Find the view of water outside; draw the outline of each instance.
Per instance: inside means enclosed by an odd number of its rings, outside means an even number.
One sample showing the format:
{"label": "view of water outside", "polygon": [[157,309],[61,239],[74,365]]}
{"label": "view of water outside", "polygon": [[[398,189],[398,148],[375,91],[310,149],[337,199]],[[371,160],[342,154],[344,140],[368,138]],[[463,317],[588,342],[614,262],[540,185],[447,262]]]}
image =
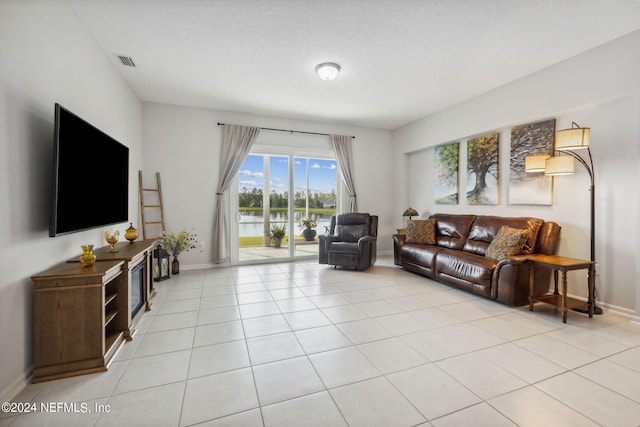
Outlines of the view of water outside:
{"label": "view of water outside", "polygon": [[[262,212],[251,212],[243,211],[240,207],[240,212],[241,218],[239,222],[239,236],[259,236],[263,235],[264,223]],[[318,225],[316,229],[317,233],[321,234],[325,233],[325,227],[328,229],[331,219],[332,213],[323,213],[321,214],[312,214],[311,217],[317,221]],[[276,212],[271,214],[269,220],[270,224],[276,224],[287,227],[288,217],[286,212]],[[297,226],[304,217],[305,219],[305,213],[300,211],[295,211],[294,223],[295,229],[293,234],[301,234],[301,230]]]}
{"label": "view of water outside", "polygon": [[[274,224],[288,228],[288,208],[291,198],[295,209],[294,230],[287,230],[287,236],[300,236],[303,230],[299,228],[300,221],[307,218],[315,219],[318,224],[315,230],[319,234],[323,234],[330,224],[331,216],[336,212],[337,164],[336,159],[324,159],[275,155],[249,154],[239,172],[238,188],[239,202],[238,211],[240,215],[239,228],[240,246],[257,245],[261,241],[250,238],[264,236],[265,220],[269,231]],[[289,171],[289,162],[291,158],[293,162],[293,184],[290,188]],[[269,207],[268,218],[264,218],[265,204]]]}

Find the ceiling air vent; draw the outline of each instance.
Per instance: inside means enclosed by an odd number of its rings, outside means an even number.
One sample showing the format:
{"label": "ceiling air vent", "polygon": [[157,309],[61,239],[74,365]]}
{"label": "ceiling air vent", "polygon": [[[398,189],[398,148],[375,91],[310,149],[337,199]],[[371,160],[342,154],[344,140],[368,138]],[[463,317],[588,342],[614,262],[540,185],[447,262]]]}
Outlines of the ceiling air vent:
{"label": "ceiling air vent", "polygon": [[135,64],[132,58],[128,56],[118,55],[117,55],[121,62],[124,66],[133,67],[135,67]]}

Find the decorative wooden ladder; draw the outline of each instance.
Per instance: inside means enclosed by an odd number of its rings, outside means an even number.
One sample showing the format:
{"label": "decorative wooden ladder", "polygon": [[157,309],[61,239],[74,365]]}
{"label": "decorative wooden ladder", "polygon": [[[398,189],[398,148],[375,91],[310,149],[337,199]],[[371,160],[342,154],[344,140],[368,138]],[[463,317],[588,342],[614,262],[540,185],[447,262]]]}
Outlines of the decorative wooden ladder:
{"label": "decorative wooden ladder", "polygon": [[[142,231],[143,239],[147,239],[148,229],[147,231],[147,226],[156,226],[161,225],[161,231],[156,235],[151,236],[148,238],[155,238],[160,236],[165,229],[165,224],[163,204],[162,191],[160,173],[156,171],[156,188],[145,188],[143,185],[143,178],[142,171],[139,170],[138,178],[139,182],[139,195],[142,224]],[[155,193],[152,204],[145,204],[145,193]],[[148,219],[146,209],[154,209],[159,211],[159,219],[157,214],[152,216],[149,221]]]}

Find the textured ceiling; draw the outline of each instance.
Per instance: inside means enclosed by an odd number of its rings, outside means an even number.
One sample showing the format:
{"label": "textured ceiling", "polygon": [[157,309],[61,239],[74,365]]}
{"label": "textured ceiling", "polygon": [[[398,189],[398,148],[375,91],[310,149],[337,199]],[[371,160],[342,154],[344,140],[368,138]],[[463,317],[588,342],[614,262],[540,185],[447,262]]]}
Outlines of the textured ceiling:
{"label": "textured ceiling", "polygon": [[[392,129],[469,99],[640,28],[640,0],[368,0],[71,0],[72,7],[140,98],[145,101],[234,111],[300,119]],[[338,62],[343,69],[334,81],[323,81],[314,73],[314,66],[325,61]],[[124,67],[115,55],[125,55],[133,58],[137,68]]]}

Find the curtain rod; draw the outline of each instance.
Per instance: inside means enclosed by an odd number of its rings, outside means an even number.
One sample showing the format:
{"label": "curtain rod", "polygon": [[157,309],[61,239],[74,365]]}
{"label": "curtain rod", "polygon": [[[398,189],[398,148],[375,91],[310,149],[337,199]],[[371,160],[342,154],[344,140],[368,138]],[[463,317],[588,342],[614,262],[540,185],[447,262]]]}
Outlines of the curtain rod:
{"label": "curtain rod", "polygon": [[[288,130],[284,129],[268,128],[262,127],[259,129],[264,130],[287,132],[292,134],[294,133],[309,134],[314,135],[331,136],[331,134],[312,132],[304,131]],[[218,122],[217,125],[220,126],[225,126],[225,123],[222,123]],[[351,136],[352,139],[355,139],[355,136]]]}

